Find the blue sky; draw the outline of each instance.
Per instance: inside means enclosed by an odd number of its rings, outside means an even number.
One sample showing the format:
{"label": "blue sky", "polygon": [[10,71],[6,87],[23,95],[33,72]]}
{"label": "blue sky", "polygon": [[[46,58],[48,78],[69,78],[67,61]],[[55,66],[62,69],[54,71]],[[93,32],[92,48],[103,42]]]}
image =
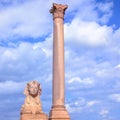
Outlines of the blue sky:
{"label": "blue sky", "polygon": [[1,0],[0,3],[0,68],[0,120],[19,120],[20,115],[19,115],[21,106],[24,102],[25,97],[23,93],[26,83],[32,80],[36,80],[40,82],[42,86],[42,94],[41,98],[44,112],[48,114],[51,108],[52,102],[52,56],[52,48],[53,38],[52,34],[53,30],[53,23],[52,16],[49,12],[53,2],[65,4],[68,4],[69,7],[66,11],[64,28],[65,38],[65,71],[66,93],[66,107],[68,110],[72,120],[78,120],[82,119],[87,120],[120,120],[120,49],[120,12],[120,0],[50,0],[46,1],[42,0]]}

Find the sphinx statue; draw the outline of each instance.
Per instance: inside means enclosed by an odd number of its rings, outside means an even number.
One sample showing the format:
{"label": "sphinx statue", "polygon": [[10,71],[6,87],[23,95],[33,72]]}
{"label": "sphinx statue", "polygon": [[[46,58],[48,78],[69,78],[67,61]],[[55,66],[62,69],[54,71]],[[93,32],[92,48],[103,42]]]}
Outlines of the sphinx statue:
{"label": "sphinx statue", "polygon": [[48,119],[47,115],[43,113],[42,108],[41,99],[40,101],[40,96],[42,91],[40,83],[39,83],[36,81],[32,81],[28,83],[27,84],[25,88],[24,93],[26,96],[25,101],[21,108],[20,112],[21,116],[20,120],[48,120]]}

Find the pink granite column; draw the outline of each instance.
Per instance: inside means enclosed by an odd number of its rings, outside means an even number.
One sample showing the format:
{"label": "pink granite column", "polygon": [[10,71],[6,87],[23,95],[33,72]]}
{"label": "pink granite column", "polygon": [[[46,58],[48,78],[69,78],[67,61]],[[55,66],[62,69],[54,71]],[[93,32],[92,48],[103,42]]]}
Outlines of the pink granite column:
{"label": "pink granite column", "polygon": [[[64,16],[65,10],[66,10],[68,6],[67,5],[55,4],[54,2],[52,9],[50,11],[53,15],[54,26],[53,43],[53,88],[52,105],[52,109],[50,113],[50,119],[53,120],[51,119],[57,120],[59,119],[64,120],[64,117],[68,119],[67,120],[69,119],[69,116],[65,108],[64,103],[65,99],[64,90],[65,86],[64,83],[65,85],[64,76],[64,25],[63,27],[64,21]],[[61,115],[58,115],[58,111],[59,113]],[[63,112],[64,110],[64,114]],[[65,116],[62,116],[63,115]]]}

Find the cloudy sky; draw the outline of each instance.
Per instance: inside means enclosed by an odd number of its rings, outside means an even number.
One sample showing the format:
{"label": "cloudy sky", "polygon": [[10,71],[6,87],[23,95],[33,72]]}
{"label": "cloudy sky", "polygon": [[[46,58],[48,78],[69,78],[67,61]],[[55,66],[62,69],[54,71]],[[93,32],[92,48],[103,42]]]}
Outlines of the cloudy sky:
{"label": "cloudy sky", "polygon": [[69,8],[66,10],[65,19],[64,29],[65,37],[65,70],[66,92],[66,107],[68,110],[72,120],[120,120],[120,12],[120,0],[46,0],[48,1],[40,0],[0,0],[0,120],[19,120],[20,116],[20,110],[21,106],[24,102],[25,96],[23,93],[26,83],[32,80],[36,80],[40,82],[42,86],[42,94],[41,98],[44,112],[48,114],[51,108],[52,102],[52,64],[53,24],[52,16],[49,12],[53,2],[65,4],[68,4]]}

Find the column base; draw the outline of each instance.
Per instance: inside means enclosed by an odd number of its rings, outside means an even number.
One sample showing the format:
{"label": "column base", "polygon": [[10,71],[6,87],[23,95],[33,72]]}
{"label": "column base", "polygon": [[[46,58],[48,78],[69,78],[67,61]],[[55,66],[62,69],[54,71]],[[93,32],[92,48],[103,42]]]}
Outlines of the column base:
{"label": "column base", "polygon": [[53,106],[52,107],[52,108],[49,114],[49,120],[70,120],[69,114],[68,113],[64,105],[55,105]]}
{"label": "column base", "polygon": [[20,119],[21,120],[48,120],[48,115],[44,114],[45,113],[42,113],[38,114],[21,114]]}

